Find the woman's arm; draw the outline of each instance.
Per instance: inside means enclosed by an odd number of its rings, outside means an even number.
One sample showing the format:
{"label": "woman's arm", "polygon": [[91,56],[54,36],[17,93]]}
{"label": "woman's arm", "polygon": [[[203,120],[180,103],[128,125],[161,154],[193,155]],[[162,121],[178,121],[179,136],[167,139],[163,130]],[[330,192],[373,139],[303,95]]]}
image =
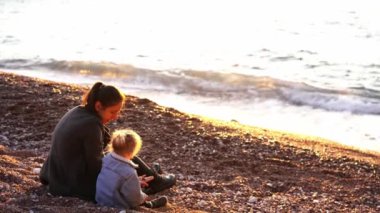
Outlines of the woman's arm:
{"label": "woman's arm", "polygon": [[87,126],[83,142],[84,146],[84,153],[86,164],[86,174],[90,177],[92,181],[96,182],[96,179],[101,169],[103,153],[102,150],[102,139],[103,139],[101,127],[96,123],[94,123]]}

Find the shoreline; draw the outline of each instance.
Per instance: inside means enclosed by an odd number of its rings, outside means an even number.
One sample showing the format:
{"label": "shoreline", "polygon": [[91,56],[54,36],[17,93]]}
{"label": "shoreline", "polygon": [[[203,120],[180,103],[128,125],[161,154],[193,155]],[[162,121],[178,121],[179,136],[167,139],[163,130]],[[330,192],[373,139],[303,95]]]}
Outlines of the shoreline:
{"label": "shoreline", "polygon": [[[273,114],[271,111],[258,111],[253,114],[259,113],[263,115],[255,118],[255,123],[244,119],[251,117],[251,112],[241,111],[241,113],[234,116],[225,116],[225,114],[236,113],[229,111],[231,107],[223,108],[220,113],[218,107],[225,104],[222,102],[216,106],[197,105],[197,102],[186,102],[184,97],[170,94],[168,96],[160,94],[149,93],[142,93],[134,91],[130,91],[132,96],[149,99],[158,104],[170,108],[174,108],[187,114],[193,114],[202,117],[208,116],[212,117],[211,119],[224,121],[227,123],[230,121],[235,121],[244,125],[263,128],[273,131],[288,133],[295,135],[304,135],[309,137],[320,138],[323,140],[332,141],[335,143],[351,149],[359,150],[363,152],[369,152],[380,153],[380,148],[377,144],[375,135],[372,139],[364,138],[358,139],[364,135],[369,135],[373,133],[363,132],[360,134],[352,132],[341,131],[344,126],[338,125],[341,123],[336,121],[333,128],[334,130],[336,125],[341,127],[336,130],[326,133],[326,129],[330,124],[315,126],[312,132],[310,129],[315,119],[305,120],[295,125],[300,127],[299,128],[291,127],[280,127],[285,124],[277,125],[271,125],[278,123],[278,120],[274,121],[273,119],[276,119],[276,113]],[[88,76],[70,73],[42,72],[34,71],[30,70],[26,71],[6,70],[1,70],[2,71],[8,73],[25,76],[58,83],[71,84],[81,86],[88,86],[98,79],[93,76]],[[123,89],[124,85],[119,82],[115,82],[107,78],[103,81],[109,82]],[[280,122],[287,121],[293,118],[291,112],[289,115],[282,118]],[[310,126],[301,131],[302,126]],[[266,124],[262,122],[270,121],[271,124]],[[360,126],[359,123],[357,125],[353,124],[348,126]],[[345,123],[351,123],[348,119]],[[301,119],[296,116],[295,119]],[[348,138],[347,134],[352,136]],[[263,125],[257,124],[258,123],[263,123]],[[177,100],[180,104],[176,104]],[[367,121],[370,123],[375,121]],[[332,128],[328,128],[329,132]],[[309,115],[312,117],[316,115]],[[324,116],[322,113],[320,116]]]}
{"label": "shoreline", "polygon": [[[355,211],[375,212],[380,210],[380,189],[378,185],[380,178],[380,154],[375,152],[363,152],[320,138],[269,130],[240,124],[235,122],[225,122],[182,113],[172,108],[163,107],[149,100],[127,95],[127,103],[120,119],[110,125],[111,129],[130,127],[140,133],[144,142],[141,154],[148,163],[160,162],[165,170],[177,174],[180,179],[174,188],[162,193],[168,196],[170,205],[154,211],[163,212],[183,212],[260,211],[264,212],[281,211],[303,211],[332,210],[336,212]],[[11,212],[20,212],[34,209],[45,212],[52,212],[58,208],[61,212],[70,212],[82,205],[84,212],[93,212],[118,211],[111,208],[100,207],[74,198],[60,198],[48,196],[45,188],[40,186],[37,175],[32,171],[40,166],[49,151],[51,132],[59,118],[70,108],[79,104],[81,96],[85,88],[80,86],[48,81],[0,72],[0,81],[2,105],[0,112],[4,115],[1,119],[0,152],[0,189],[0,206],[4,205]],[[152,210],[141,209],[147,213]]]}

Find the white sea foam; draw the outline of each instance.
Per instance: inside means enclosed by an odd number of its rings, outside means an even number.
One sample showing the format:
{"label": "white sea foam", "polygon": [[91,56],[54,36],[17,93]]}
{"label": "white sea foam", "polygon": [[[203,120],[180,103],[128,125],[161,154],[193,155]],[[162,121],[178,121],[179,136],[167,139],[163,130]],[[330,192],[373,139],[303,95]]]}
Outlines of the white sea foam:
{"label": "white sea foam", "polygon": [[218,99],[222,101],[234,101],[240,103],[247,103],[254,102],[258,100],[263,101],[270,99],[276,100],[297,106],[308,106],[312,108],[328,110],[329,111],[345,111],[353,113],[366,114],[380,114],[380,92],[362,87],[358,88],[341,90],[327,89],[311,86],[304,83],[286,81],[268,77],[231,73],[187,70],[166,70],[166,71],[142,69],[127,65],[123,65],[107,62],[60,61],[38,62],[33,63],[27,60],[18,59],[16,60],[6,60],[0,61],[0,67],[7,68],[37,69],[50,70],[57,72],[63,72],[74,73],[80,76],[93,78],[100,77],[106,79],[114,79],[120,83],[126,84],[130,88],[148,90],[203,97],[205,98],[210,97]]}

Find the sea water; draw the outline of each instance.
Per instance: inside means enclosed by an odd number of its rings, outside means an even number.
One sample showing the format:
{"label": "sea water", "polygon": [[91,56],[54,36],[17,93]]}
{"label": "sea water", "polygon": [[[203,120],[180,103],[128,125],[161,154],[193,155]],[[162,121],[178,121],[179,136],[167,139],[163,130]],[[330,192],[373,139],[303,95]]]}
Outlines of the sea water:
{"label": "sea water", "polygon": [[364,150],[380,151],[380,27],[377,1],[326,1],[291,1],[205,0],[201,1],[169,0],[156,1],[142,0],[137,1],[121,0],[0,0],[0,69],[46,79],[90,85],[99,80],[118,86],[130,94],[149,98],[163,105],[176,108],[182,111],[267,128],[323,137]]}

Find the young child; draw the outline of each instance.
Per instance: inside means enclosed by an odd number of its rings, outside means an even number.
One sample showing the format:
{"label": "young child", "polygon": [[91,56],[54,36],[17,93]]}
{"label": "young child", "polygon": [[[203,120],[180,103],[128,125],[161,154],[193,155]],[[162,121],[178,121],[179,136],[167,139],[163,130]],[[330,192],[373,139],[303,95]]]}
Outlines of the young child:
{"label": "young child", "polygon": [[139,166],[135,164],[130,160],[140,151],[142,145],[142,141],[139,135],[135,132],[131,130],[116,130],[112,135],[111,142],[110,153],[103,158],[102,169],[97,179],[96,188],[96,200],[98,204],[113,207],[119,208],[134,209],[141,205],[150,208],[155,208],[163,206],[167,204],[167,198],[164,196],[154,200],[149,201],[148,196],[142,191],[141,186],[146,187],[153,178],[152,176],[146,177],[144,176],[138,177],[136,169]]}

